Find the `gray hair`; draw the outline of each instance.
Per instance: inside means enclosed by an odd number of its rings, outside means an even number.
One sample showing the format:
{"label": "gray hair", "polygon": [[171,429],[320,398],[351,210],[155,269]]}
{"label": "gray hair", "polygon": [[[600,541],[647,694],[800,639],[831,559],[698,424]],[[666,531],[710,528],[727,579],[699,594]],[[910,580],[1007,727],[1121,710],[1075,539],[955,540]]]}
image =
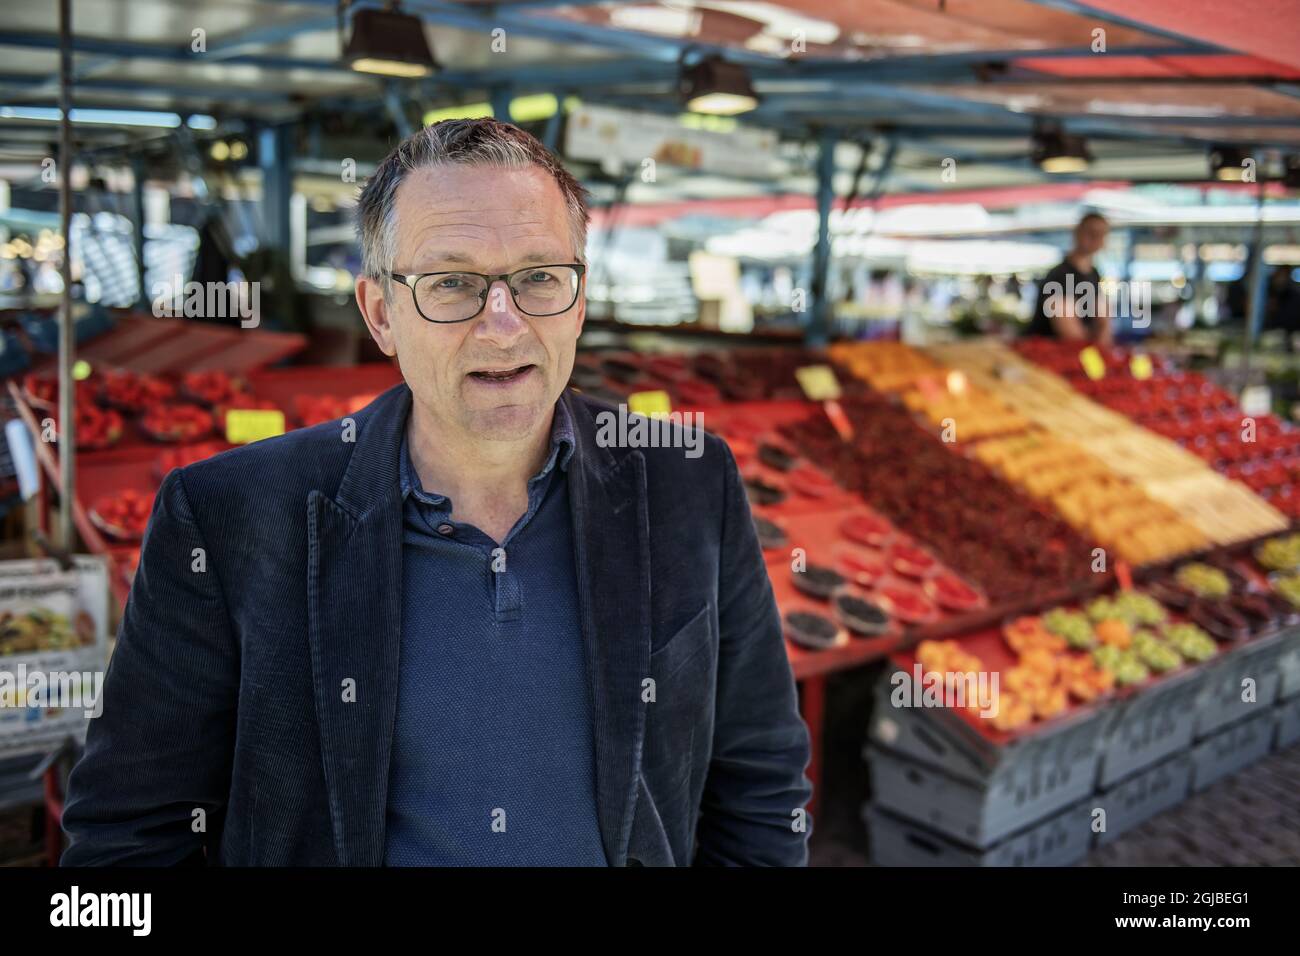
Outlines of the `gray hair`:
{"label": "gray hair", "polygon": [[588,191],[565,169],[560,160],[535,137],[514,125],[489,118],[445,120],[423,128],[405,139],[381,162],[360,193],[357,212],[357,231],[362,253],[362,274],[380,281],[386,299],[390,295],[391,281],[387,275],[396,260],[396,194],[401,183],[409,171],[436,165],[455,165],[520,169],[536,165],[552,175],[565,199],[576,259],[584,262],[588,221]]}

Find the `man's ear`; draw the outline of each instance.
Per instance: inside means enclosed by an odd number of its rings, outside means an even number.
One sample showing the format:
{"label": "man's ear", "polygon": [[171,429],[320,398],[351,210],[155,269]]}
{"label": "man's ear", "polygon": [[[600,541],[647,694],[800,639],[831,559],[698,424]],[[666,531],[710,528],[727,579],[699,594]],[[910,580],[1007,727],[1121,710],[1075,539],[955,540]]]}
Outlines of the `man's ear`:
{"label": "man's ear", "polygon": [[384,354],[390,358],[396,355],[396,343],[388,305],[383,295],[381,281],[360,275],[355,282],[355,296],[357,304],[372,338]]}
{"label": "man's ear", "polygon": [[577,332],[575,338],[581,335],[585,320],[586,302],[585,292],[586,280],[586,275],[584,274],[581,280],[578,304],[577,323]]}

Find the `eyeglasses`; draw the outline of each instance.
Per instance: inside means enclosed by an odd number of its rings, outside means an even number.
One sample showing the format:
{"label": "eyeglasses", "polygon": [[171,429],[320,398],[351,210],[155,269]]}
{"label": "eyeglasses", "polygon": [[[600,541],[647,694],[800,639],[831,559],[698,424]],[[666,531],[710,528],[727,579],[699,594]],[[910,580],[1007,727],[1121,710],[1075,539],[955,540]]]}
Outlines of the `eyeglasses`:
{"label": "eyeglasses", "polygon": [[417,311],[425,320],[439,324],[452,324],[470,320],[478,316],[487,305],[490,287],[498,280],[505,280],[517,310],[532,317],[552,316],[568,311],[576,303],[585,266],[577,263],[532,266],[507,274],[492,275],[469,272],[439,272],[410,275],[387,272],[388,276],[409,288]]}

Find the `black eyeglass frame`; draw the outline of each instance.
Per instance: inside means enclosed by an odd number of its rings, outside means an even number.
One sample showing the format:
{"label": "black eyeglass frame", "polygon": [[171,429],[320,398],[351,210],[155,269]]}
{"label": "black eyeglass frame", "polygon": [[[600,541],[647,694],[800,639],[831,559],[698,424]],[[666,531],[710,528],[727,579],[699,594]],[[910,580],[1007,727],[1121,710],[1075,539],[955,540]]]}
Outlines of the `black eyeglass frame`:
{"label": "black eyeglass frame", "polygon": [[[510,273],[490,275],[462,270],[443,271],[417,274],[401,274],[389,271],[385,274],[409,289],[417,312],[424,320],[436,324],[457,324],[475,319],[482,314],[488,299],[488,293],[495,281],[505,281],[515,307],[522,313],[531,317],[547,317],[561,314],[573,308],[581,294],[582,284],[586,269],[583,263],[552,263],[525,267]],[[481,303],[478,310],[467,318],[456,320],[438,320],[429,318],[420,308],[415,288],[420,280],[431,276],[456,275],[474,276],[485,280],[487,284],[479,296]],[[573,298],[564,309],[547,313],[532,313],[523,308],[518,301],[516,293],[510,281],[511,277],[534,270],[563,267],[575,269],[578,281]]]}

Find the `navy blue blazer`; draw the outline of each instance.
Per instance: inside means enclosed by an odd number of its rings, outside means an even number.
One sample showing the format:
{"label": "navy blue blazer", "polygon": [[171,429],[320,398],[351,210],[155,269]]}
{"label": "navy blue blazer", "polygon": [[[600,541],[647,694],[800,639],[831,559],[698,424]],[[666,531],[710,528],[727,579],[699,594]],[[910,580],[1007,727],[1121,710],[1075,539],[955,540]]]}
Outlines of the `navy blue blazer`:
{"label": "navy blue blazer", "polygon": [[[401,631],[402,515],[397,456],[412,393],[399,383],[356,414],[353,441],[338,420],[237,448],[168,474],[158,492],[105,683],[103,715],[91,722],[84,753],[70,778],[62,825],[71,839],[63,864],[382,865]],[[701,457],[688,459],[681,448],[617,448],[597,445],[597,414],[608,407],[566,391],[577,435],[569,480],[584,649],[593,708],[597,814],[606,857],[612,865],[806,864],[809,737],[801,719],[774,598],[737,468],[726,443],[707,435]]]}

